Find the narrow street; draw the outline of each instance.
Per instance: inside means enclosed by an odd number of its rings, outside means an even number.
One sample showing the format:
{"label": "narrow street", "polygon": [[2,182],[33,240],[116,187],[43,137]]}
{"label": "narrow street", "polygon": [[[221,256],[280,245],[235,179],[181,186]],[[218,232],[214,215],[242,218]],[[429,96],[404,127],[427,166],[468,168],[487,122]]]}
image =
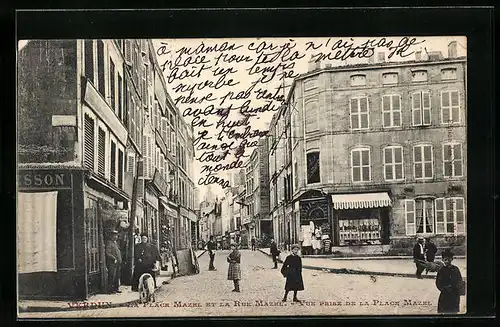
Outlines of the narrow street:
{"label": "narrow street", "polygon": [[[420,280],[411,278],[389,277],[379,277],[364,275],[341,275],[312,270],[303,270],[305,291],[297,293],[303,303],[293,303],[291,293],[288,302],[282,303],[285,280],[278,270],[270,269],[272,265],[271,259],[258,251],[242,250],[242,270],[241,293],[232,293],[232,282],[227,280],[227,268],[226,257],[229,251],[218,251],[215,260],[216,271],[208,271],[209,257],[207,253],[201,256],[199,260],[201,270],[200,274],[175,278],[157,293],[156,303],[146,306],[77,311],[41,313],[25,313],[22,317],[122,317],[217,316],[261,316],[326,315],[386,315],[401,314],[406,315],[435,314],[439,293],[435,286],[433,279]],[[465,312],[465,297],[461,297],[461,310]]]}

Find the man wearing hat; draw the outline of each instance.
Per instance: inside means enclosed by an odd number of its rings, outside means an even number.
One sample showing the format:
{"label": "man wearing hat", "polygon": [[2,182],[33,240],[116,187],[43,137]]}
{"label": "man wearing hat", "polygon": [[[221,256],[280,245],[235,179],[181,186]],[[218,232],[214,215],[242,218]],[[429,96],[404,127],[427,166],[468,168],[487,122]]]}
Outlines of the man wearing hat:
{"label": "man wearing hat", "polygon": [[118,231],[112,230],[110,233],[109,238],[106,242],[105,248],[106,260],[106,264],[108,271],[108,293],[122,293],[119,289],[119,281],[121,273],[121,267],[122,259],[121,252],[117,243],[118,235]]}
{"label": "man wearing hat", "polygon": [[143,232],[141,235],[141,243],[137,244],[134,250],[134,260],[135,264],[134,269],[134,274],[132,286],[132,291],[138,291],[139,280],[142,274],[147,273],[151,274],[154,280],[155,287],[157,287],[156,282],[156,275],[153,270],[156,262],[161,260],[158,250],[155,245],[148,243],[148,234]]}
{"label": "man wearing hat", "polygon": [[436,278],[436,286],[439,290],[441,292],[438,300],[438,307],[437,309],[438,313],[457,313],[460,309],[460,296],[462,292],[465,293],[462,289],[464,286],[462,277],[459,268],[451,264],[454,254],[448,249],[442,252],[442,259],[445,265],[438,272]]}
{"label": "man wearing hat", "polygon": [[[413,249],[413,258],[414,260],[418,260],[425,261],[424,242],[424,238],[419,236],[415,245]],[[424,271],[425,267],[424,265],[416,261],[415,262],[417,270],[416,271],[416,275],[418,279],[422,279],[422,272]]]}

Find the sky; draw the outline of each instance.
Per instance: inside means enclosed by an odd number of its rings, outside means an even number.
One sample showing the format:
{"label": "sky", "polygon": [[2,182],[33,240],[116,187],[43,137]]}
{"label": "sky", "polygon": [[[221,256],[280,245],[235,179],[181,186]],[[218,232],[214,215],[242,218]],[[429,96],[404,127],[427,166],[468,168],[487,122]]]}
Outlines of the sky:
{"label": "sky", "polygon": [[[375,55],[380,52],[385,52],[386,62],[415,60],[414,52],[420,50],[441,51],[446,58],[448,54],[448,44],[452,41],[458,41],[458,56],[466,56],[466,37],[410,37],[400,36],[384,38],[377,37],[347,38],[250,38],[228,39],[154,39],[153,43],[159,63],[163,70],[168,92],[188,124],[194,123],[200,125],[200,121],[205,120],[202,126],[194,127],[194,137],[201,135],[210,140],[201,140],[208,144],[220,147],[211,154],[206,151],[197,150],[195,154],[194,169],[194,181],[197,185],[201,177],[207,179],[207,171],[219,164],[228,164],[237,160],[235,148],[241,147],[242,138],[238,138],[245,128],[252,130],[266,131],[275,111],[266,111],[249,117],[246,125],[232,128],[234,133],[225,133],[221,125],[221,116],[207,113],[207,109],[214,108],[211,113],[218,108],[232,108],[222,123],[228,124],[244,120],[245,116],[237,109],[246,104],[248,108],[262,108],[265,104],[276,111],[281,103],[280,97],[286,96],[295,76],[308,72],[311,58],[318,59],[320,53],[333,53],[342,50],[344,54],[349,46],[353,48],[362,46],[368,39],[372,41],[366,48],[372,48]],[[367,58],[350,58],[346,60],[321,60],[321,68],[326,64],[337,66],[368,62]],[[222,198],[224,191],[219,185],[213,184],[210,189],[216,195]],[[245,147],[244,155],[238,160],[244,163],[255,147]],[[224,142],[228,146],[233,143],[230,151],[223,157],[224,150],[220,148]],[[207,186],[198,186],[201,202],[206,191]],[[229,174],[222,172],[213,174],[227,180]],[[191,90],[191,101],[195,97],[196,103],[185,103]],[[24,47],[28,41],[22,40],[18,42],[18,49]],[[263,95],[272,96],[272,99],[257,99]],[[248,143],[258,139],[246,137]]]}

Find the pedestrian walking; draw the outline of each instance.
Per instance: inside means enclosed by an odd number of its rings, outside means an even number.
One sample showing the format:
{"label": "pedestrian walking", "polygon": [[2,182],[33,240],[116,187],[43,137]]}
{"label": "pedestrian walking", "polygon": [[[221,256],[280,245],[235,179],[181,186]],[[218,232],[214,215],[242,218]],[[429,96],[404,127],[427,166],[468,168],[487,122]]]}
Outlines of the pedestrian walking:
{"label": "pedestrian walking", "polygon": [[459,312],[460,306],[460,295],[465,293],[463,280],[459,268],[451,264],[453,260],[454,254],[448,249],[442,252],[442,259],[445,265],[438,271],[436,279],[436,286],[439,290],[441,292],[438,300],[438,307],[437,309],[438,313],[455,313]]}
{"label": "pedestrian walking", "polygon": [[[434,262],[436,253],[437,253],[437,248],[436,246],[432,241],[430,237],[428,237],[427,239],[426,237],[424,249],[426,260],[428,262]],[[427,275],[428,272],[428,269],[426,267],[425,271]]]}
{"label": "pedestrian walking", "polygon": [[413,259],[415,260],[416,268],[416,276],[418,279],[422,279],[422,272],[424,271],[425,267],[421,262],[420,264],[418,260],[423,261],[425,261],[424,248],[424,238],[422,237],[418,237],[417,242],[414,247],[413,250]]}
{"label": "pedestrian walking", "polygon": [[251,247],[252,251],[255,251],[256,241],[254,237],[251,239]]}
{"label": "pedestrian walking", "polygon": [[118,231],[112,230],[109,238],[106,243],[105,248],[106,260],[106,264],[108,272],[108,293],[112,294],[117,293],[122,293],[119,289],[120,279],[121,275],[121,271],[122,257],[121,252],[117,243],[118,235]]}
{"label": "pedestrian walking", "polygon": [[238,251],[236,243],[231,243],[230,247],[231,251],[227,259],[228,264],[229,262],[228,271],[228,280],[233,280],[234,287],[233,292],[240,292],[240,287],[239,282],[241,279],[241,270],[240,266],[241,256],[240,252]]}
{"label": "pedestrian walking", "polygon": [[284,299],[281,301],[286,302],[289,291],[293,291],[293,302],[301,302],[297,297],[297,292],[304,290],[304,287],[302,275],[302,262],[300,256],[298,256],[298,252],[300,248],[298,244],[291,245],[292,254],[288,255],[283,264],[281,271],[282,275],[286,278]]}
{"label": "pedestrian walking", "polygon": [[215,244],[214,237],[212,236],[210,236],[210,240],[208,241],[206,246],[209,253],[210,259],[209,266],[209,270],[214,271],[217,269],[214,266],[215,251],[217,247],[216,242]]}
{"label": "pedestrian walking", "polygon": [[150,273],[154,280],[155,289],[157,287],[156,280],[156,275],[155,271],[157,262],[161,261],[161,259],[158,250],[155,245],[148,243],[148,233],[141,233],[141,242],[135,246],[134,253],[134,263],[135,261],[134,270],[132,288],[133,291],[138,291],[138,286],[141,275],[145,273]]}
{"label": "pedestrian walking", "polygon": [[274,239],[271,239],[270,252],[272,256],[272,259],[274,263],[274,267],[271,269],[277,269],[278,267],[277,265],[278,259],[277,259],[280,253],[280,252],[277,247],[277,245]]}

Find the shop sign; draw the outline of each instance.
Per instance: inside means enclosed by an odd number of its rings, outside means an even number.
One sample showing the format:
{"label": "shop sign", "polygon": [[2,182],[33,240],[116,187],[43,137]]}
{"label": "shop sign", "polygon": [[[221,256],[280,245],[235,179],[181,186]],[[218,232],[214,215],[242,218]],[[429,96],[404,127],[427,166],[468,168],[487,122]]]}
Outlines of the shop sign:
{"label": "shop sign", "polygon": [[57,171],[43,170],[41,171],[19,171],[18,179],[20,188],[71,188],[71,172],[67,171]]}
{"label": "shop sign", "polygon": [[151,191],[147,190],[146,191],[146,201],[150,203],[155,209],[158,209],[158,199]]}
{"label": "shop sign", "polygon": [[162,176],[158,170],[156,170],[153,179],[153,184],[159,189],[162,194],[163,195],[167,195],[168,184]]}

